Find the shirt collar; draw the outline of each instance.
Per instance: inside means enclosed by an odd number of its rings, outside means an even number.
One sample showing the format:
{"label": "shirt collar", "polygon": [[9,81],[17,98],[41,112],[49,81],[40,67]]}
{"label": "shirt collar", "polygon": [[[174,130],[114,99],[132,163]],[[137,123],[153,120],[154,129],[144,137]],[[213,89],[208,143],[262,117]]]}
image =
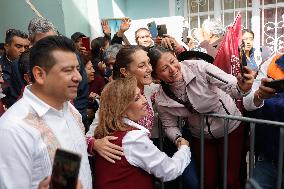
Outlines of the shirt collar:
{"label": "shirt collar", "polygon": [[128,125],[141,130],[144,131],[148,134],[150,134],[150,131],[144,127],[131,120],[127,118],[123,118],[124,123]]}
{"label": "shirt collar", "polygon": [[63,109],[61,110],[57,110],[46,103],[39,98],[34,94],[31,91],[31,85],[27,85],[24,90],[23,97],[24,98],[27,100],[34,110],[38,115],[40,117],[41,117],[47,113],[50,110],[54,112],[60,116],[63,116],[67,109],[68,104],[66,101],[63,105]]}

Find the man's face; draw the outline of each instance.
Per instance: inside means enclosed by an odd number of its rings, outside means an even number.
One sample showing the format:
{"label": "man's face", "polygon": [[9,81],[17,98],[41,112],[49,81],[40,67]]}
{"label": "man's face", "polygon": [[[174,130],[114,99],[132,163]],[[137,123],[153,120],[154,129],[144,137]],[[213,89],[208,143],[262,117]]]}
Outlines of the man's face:
{"label": "man's face", "polygon": [[83,46],[82,38],[84,37],[81,37],[77,39],[75,43],[75,46],[78,51],[80,51],[80,47],[84,47]]}
{"label": "man's face", "polygon": [[150,32],[146,30],[139,30],[141,31],[137,32],[136,41],[137,44],[145,47],[149,47],[151,46],[153,42],[152,41]]}
{"label": "man's face", "polygon": [[19,59],[20,55],[29,48],[30,43],[28,39],[23,38],[16,36],[14,36],[11,42],[7,44],[5,44],[5,47],[6,53],[9,59],[13,61],[17,59]]}
{"label": "man's face", "polygon": [[49,99],[55,100],[56,101],[62,103],[68,100],[71,100],[77,97],[77,92],[79,83],[82,79],[82,78],[79,72],[79,65],[76,54],[72,52],[67,52],[60,50],[56,50],[51,53],[54,58],[56,63],[53,66],[48,72],[45,72],[45,77],[43,77],[43,94],[47,95]]}

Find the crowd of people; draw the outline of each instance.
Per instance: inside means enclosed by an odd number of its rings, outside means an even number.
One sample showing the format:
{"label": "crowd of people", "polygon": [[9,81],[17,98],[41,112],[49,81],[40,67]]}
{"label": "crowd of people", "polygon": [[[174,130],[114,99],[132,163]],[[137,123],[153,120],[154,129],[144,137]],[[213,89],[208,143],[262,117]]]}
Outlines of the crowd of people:
{"label": "crowd of people", "polygon": [[[184,188],[198,189],[202,181],[205,189],[222,188],[223,169],[224,161],[227,161],[227,188],[244,188],[246,177],[245,162],[248,136],[247,127],[244,123],[234,120],[226,121],[220,118],[206,117],[204,130],[205,142],[204,180],[200,181],[200,139],[201,115],[212,112],[225,115],[244,116],[283,122],[284,104],[284,94],[265,85],[273,80],[284,79],[284,58],[283,54],[271,55],[267,47],[261,47],[262,63],[257,62],[254,55],[255,49],[253,45],[254,37],[253,31],[247,29],[243,30],[242,37],[244,48],[244,54],[247,64],[243,69],[244,74],[236,76],[227,73],[213,64],[215,58],[226,30],[218,20],[208,20],[187,39],[189,51],[172,36],[167,35],[152,37],[148,28],[139,28],[135,33],[136,45],[126,45],[124,34],[131,26],[131,20],[127,18],[122,19],[119,31],[113,36],[107,21],[103,20],[101,24],[104,36],[93,39],[90,43],[90,49],[86,48],[83,40],[88,36],[78,31],[69,38],[62,35],[50,21],[44,18],[33,18],[28,25],[28,34],[16,29],[10,29],[6,31],[3,51],[0,56],[0,136],[1,140],[0,151],[0,188],[32,188],[47,189],[50,184],[53,164],[56,150],[63,149],[78,153],[82,158],[79,172],[77,188],[91,189],[118,188],[135,188],[152,189],[161,188],[161,182],[165,182],[165,188],[177,188],[177,182],[167,182],[175,180],[180,176]],[[279,129],[265,125],[259,125],[256,130],[256,161],[253,178],[264,188],[275,188],[277,176]],[[224,126],[228,128],[228,160],[223,160]],[[160,138],[161,134],[157,127],[157,116],[161,121],[166,140]],[[160,141],[169,142],[162,150],[159,145]],[[243,109],[236,104],[236,99],[242,100]],[[184,128],[178,127],[180,118]]]}

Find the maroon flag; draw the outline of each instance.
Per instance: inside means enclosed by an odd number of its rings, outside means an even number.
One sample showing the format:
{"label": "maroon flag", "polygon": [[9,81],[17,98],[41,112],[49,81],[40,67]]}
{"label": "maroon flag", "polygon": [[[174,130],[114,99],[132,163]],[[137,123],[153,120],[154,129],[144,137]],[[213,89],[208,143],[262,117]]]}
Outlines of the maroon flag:
{"label": "maroon flag", "polygon": [[216,56],[213,64],[215,65],[227,73],[237,76],[240,72],[240,65],[238,47],[241,43],[241,35],[242,37],[241,28],[241,15],[239,12],[236,18],[233,25],[228,27],[224,37],[221,43],[220,47]]}

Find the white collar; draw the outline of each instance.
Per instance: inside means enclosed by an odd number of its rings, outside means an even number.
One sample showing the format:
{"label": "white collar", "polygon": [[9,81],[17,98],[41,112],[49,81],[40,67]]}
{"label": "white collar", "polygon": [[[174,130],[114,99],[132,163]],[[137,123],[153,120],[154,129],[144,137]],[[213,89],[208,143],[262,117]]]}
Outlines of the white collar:
{"label": "white collar", "polygon": [[144,127],[131,120],[127,118],[123,118],[124,123],[128,125],[141,130],[144,131],[148,134],[150,134],[150,131]]}
{"label": "white collar", "polygon": [[23,98],[27,99],[32,107],[33,107],[34,111],[38,114],[39,117],[41,117],[46,114],[49,110],[53,110],[54,113],[55,111],[58,115],[63,116],[63,113],[67,111],[68,103],[69,102],[65,102],[63,105],[63,109],[59,111],[50,106],[46,103],[40,99],[35,95],[31,92],[31,85],[29,85],[25,87],[23,95]]}

